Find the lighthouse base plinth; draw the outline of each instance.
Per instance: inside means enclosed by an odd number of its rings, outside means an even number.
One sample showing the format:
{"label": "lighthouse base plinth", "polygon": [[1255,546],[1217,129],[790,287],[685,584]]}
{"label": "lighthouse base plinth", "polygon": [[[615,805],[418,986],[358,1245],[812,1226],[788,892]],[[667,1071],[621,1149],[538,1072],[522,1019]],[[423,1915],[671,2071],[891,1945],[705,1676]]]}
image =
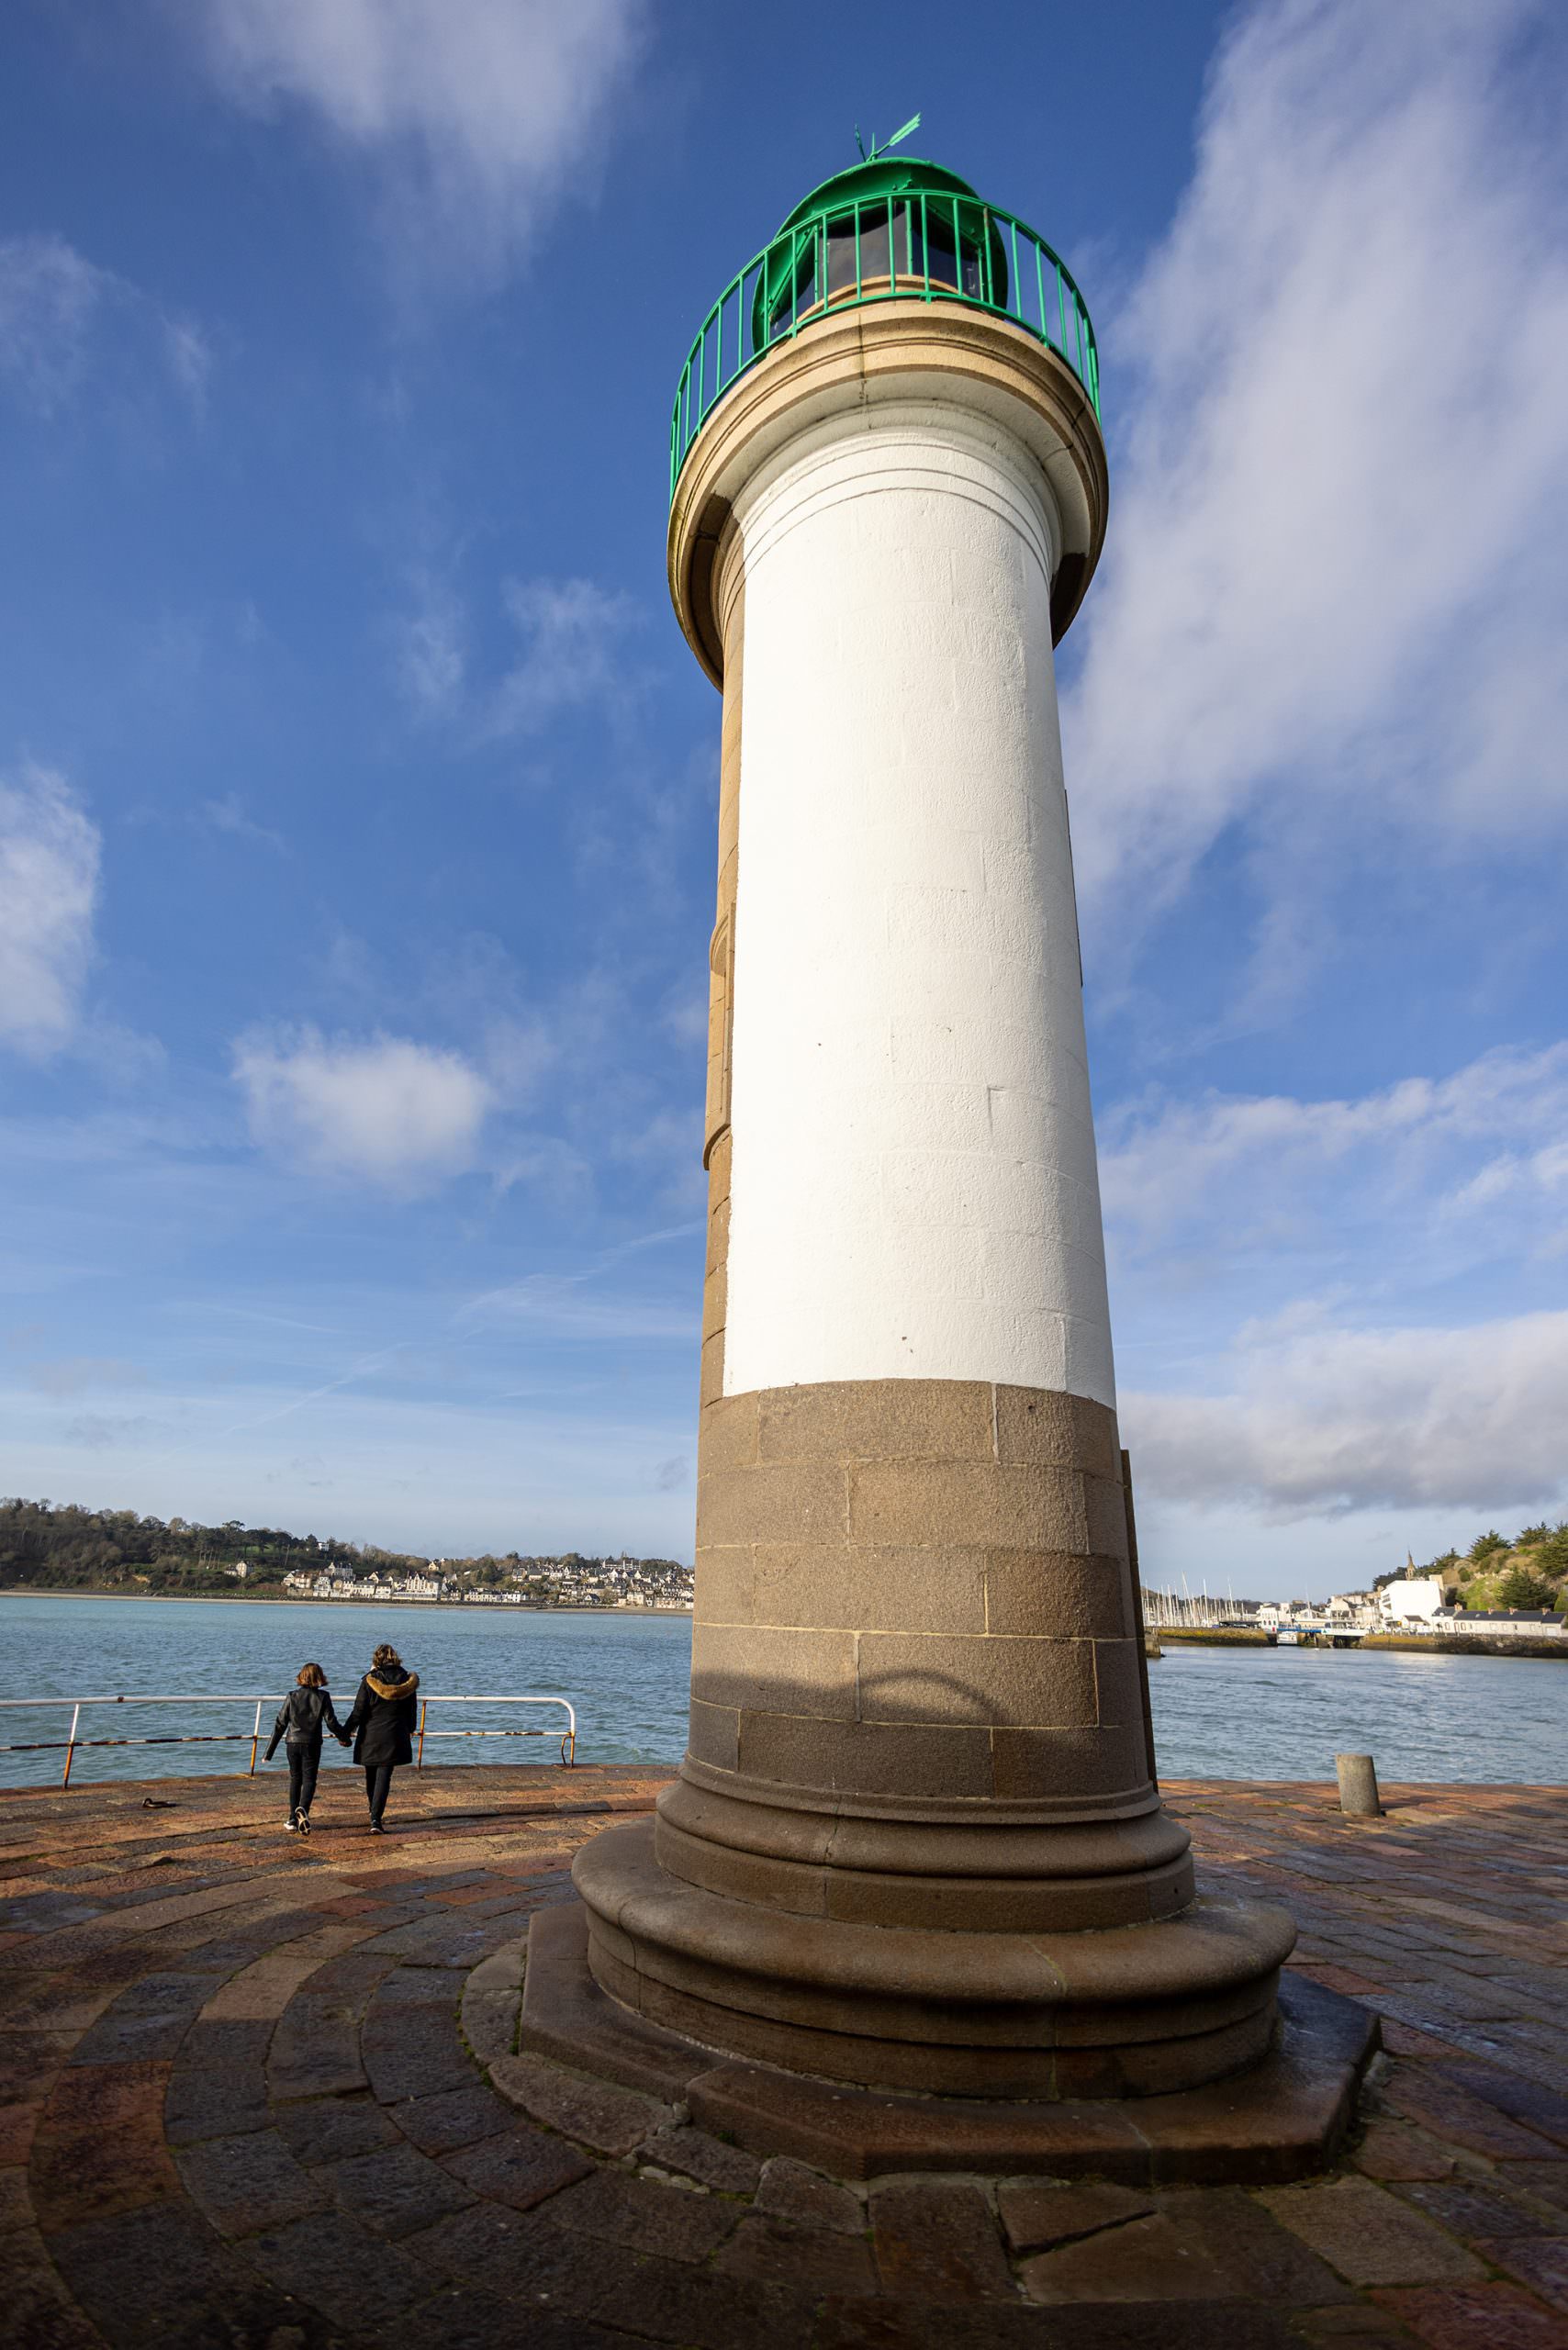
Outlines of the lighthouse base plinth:
{"label": "lighthouse base plinth", "polygon": [[599,1985],[623,2007],[711,2049],[833,2080],[881,2089],[1017,2099],[1140,2098],[1194,2088],[1258,2063],[1273,2039],[1280,1965],[1295,1940],[1289,1914],[1270,1905],[1199,1899],[1175,1916],[1099,1930],[963,1931],[809,1916],[715,1893],[670,1873],[656,1856],[653,1821],[606,1830],[578,1855],[573,1876],[589,1915],[588,1964]]}
{"label": "lighthouse base plinth", "polygon": [[[686,2109],[693,2123],[763,2156],[788,2155],[846,2180],[922,2171],[1073,2178],[1091,2175],[1132,2186],[1284,2182],[1312,2176],[1332,2163],[1353,2120],[1358,2087],[1378,2042],[1378,2019],[1358,2004],[1296,1975],[1281,1978],[1271,2039],[1257,2063],[1203,2087],[1131,2098],[1001,2098],[973,2087],[965,2096],[860,2087],[777,2065],[749,2061],[653,2020],[610,1996],[589,1968],[590,1910],[577,1903],[538,1912],[531,1931],[521,2031],[523,2051]],[[596,1845],[622,1833],[607,1830]]]}

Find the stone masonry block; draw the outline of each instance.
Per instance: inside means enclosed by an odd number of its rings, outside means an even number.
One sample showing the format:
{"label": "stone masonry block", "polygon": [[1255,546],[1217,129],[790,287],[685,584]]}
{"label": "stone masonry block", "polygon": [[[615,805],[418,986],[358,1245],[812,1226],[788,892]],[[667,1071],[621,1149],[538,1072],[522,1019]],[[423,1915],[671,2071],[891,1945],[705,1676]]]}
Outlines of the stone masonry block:
{"label": "stone masonry block", "polygon": [[708,1220],[705,1274],[710,1273],[719,1265],[727,1261],[731,1213],[731,1203],[727,1192],[725,1195],[711,1205]]}
{"label": "stone masonry block", "polygon": [[858,1628],[852,1595],[850,1552],[844,1543],[813,1544],[758,1542],[754,1549],[756,1607],[754,1619],[760,1623],[850,1630]]}
{"label": "stone masonry block", "polygon": [[952,1544],[1059,1550],[1087,1554],[1091,1549],[1081,1476],[1058,1467],[1003,1467],[989,1463],[906,1461],[861,1464],[847,1471],[850,1539],[857,1544],[886,1545]]}
{"label": "stone masonry block", "polygon": [[703,1477],[718,1471],[754,1465],[757,1457],[757,1420],[756,1394],[718,1397],[701,1411],[699,1432],[700,1473]]}
{"label": "stone masonry block", "polygon": [[1133,1628],[1127,1568],[1119,1558],[1036,1550],[996,1550],[985,1554],[986,1628],[993,1633],[1031,1634],[1059,1638],[1112,1639],[1131,1637]]}
{"label": "stone masonry block", "polygon": [[948,1546],[854,1547],[847,1553],[851,1608],[858,1629],[886,1631],[980,1633],[986,1629],[986,1554],[979,1550]]}
{"label": "stone masonry block", "polygon": [[1083,1480],[1091,1548],[1095,1553],[1126,1561],[1128,1554],[1126,1496],[1119,1476],[1114,1481],[1089,1474]]}
{"label": "stone masonry block", "polygon": [[991,1388],[982,1382],[896,1379],[820,1383],[765,1391],[760,1399],[760,1456],[765,1460],[883,1460],[905,1459],[991,1460],[993,1457]]}
{"label": "stone masonry block", "polygon": [[996,1458],[1004,1465],[1052,1465],[1074,1468],[1081,1472],[1119,1479],[1120,1462],[1116,1416],[1107,1407],[1084,1397],[1039,1389],[998,1385],[995,1390]]}
{"label": "stone masonry block", "polygon": [[761,1627],[731,1627],[695,1623],[692,1648],[692,1690],[707,1703],[849,1720],[855,1718],[855,1636],[848,1632]]}
{"label": "stone masonry block", "polygon": [[702,1340],[700,1354],[700,1403],[704,1407],[722,1397],[723,1392],[724,1334],[721,1332]]}
{"label": "stone masonry block", "polygon": [[723,1329],[727,1317],[727,1257],[717,1261],[708,1273],[704,1282],[702,1304],[702,1336],[706,1337]]}
{"label": "stone masonry block", "polygon": [[859,1715],[865,1720],[987,1723],[1015,1727],[1086,1728],[1097,1719],[1093,1642],[989,1636],[982,1637],[866,1635],[859,1640]]}
{"label": "stone masonry block", "polygon": [[713,1705],[694,1697],[690,1702],[689,1741],[692,1757],[717,1769],[737,1770],[740,1716],[737,1708]]}
{"label": "stone masonry block", "polygon": [[747,1710],[741,1717],[739,1769],[761,1778],[850,1793],[942,1797],[989,1795],[991,1790],[991,1734],[982,1727],[946,1727],[811,1720]]}
{"label": "stone masonry block", "polygon": [[745,1626],[755,1619],[753,1551],[748,1545],[711,1548],[698,1554],[694,1622]]}
{"label": "stone masonry block", "polygon": [[995,1727],[991,1733],[995,1796],[1009,1799],[1070,1797],[1134,1790],[1147,1784],[1141,1726],[1127,1725],[1106,1728],[1044,1729]]}
{"label": "stone masonry block", "polygon": [[845,1471],[834,1465],[788,1463],[734,1469],[699,1476],[697,1540],[700,1547],[754,1541],[822,1542],[843,1539],[846,1531]]}
{"label": "stone masonry block", "polygon": [[1130,1639],[1093,1642],[1097,1695],[1097,1718],[1103,1726],[1142,1725],[1142,1679],[1137,1645]]}

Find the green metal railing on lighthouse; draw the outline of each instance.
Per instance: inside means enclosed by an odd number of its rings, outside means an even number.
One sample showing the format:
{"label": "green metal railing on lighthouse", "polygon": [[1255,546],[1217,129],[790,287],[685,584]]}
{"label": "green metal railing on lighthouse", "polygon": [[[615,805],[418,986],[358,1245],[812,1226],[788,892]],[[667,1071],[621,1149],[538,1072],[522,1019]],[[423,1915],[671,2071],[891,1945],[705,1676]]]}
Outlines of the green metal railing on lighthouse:
{"label": "green metal railing on lighthouse", "polygon": [[744,375],[778,344],[823,318],[862,305],[898,299],[961,304],[1011,320],[1063,357],[1081,380],[1097,416],[1100,412],[1100,373],[1096,341],[1086,305],[1070,271],[1047,242],[1018,218],[977,198],[941,188],[911,187],[837,203],[786,229],[736,274],[711,308],[690,347],[678,386],[669,430],[670,498],[691,447],[715,408]]}

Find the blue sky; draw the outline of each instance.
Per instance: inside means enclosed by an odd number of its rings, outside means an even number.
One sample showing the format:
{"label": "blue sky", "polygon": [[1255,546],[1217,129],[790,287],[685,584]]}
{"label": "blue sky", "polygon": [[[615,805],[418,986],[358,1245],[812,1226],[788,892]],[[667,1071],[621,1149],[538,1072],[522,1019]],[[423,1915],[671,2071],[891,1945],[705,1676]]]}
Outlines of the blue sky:
{"label": "blue sky", "polygon": [[1122,0],[1097,10],[804,6],[778,22],[703,1],[663,13],[632,0],[110,0],[71,13],[36,0],[0,27],[0,1486],[27,1494],[281,1524],[432,1550],[622,1547],[690,1556],[701,1181],[697,1163],[719,711],[669,618],[663,582],[666,416],[679,362],[708,302],[805,190],[921,106],[919,144],[1039,228],[1073,263],[1098,325],[1114,481],[1109,553],[1062,662],[1122,1401],[1149,1578],[1321,1592],[1568,1503],[1568,979],[1563,884],[1568,509],[1568,190],[1560,139],[1568,25],[1522,0],[1286,0],[1229,11]]}

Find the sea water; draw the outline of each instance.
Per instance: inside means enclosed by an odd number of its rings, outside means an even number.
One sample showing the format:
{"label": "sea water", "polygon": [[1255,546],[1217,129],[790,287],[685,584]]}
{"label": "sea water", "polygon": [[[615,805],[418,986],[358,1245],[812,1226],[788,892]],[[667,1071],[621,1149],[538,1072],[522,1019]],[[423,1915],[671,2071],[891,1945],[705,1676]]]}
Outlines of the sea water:
{"label": "sea water", "polygon": [[[345,1713],[376,1642],[392,1641],[431,1699],[535,1694],[566,1698],[576,1709],[579,1761],[677,1762],[685,1745],[689,1617],[480,1606],[389,1607],[353,1603],[118,1600],[41,1595],[0,1595],[0,1625],[7,1642],[6,1697],[176,1696],[180,1705],[84,1708],[82,1738],[220,1736],[224,1742],[85,1749],[77,1752],[72,1782],[246,1769],[258,1696],[263,1698],[263,1749],[278,1703],[305,1660],[319,1661]],[[1372,1752],[1383,1780],[1568,1783],[1568,1661],[1260,1648],[1170,1648],[1148,1670],[1161,1776],[1327,1780],[1337,1751]],[[426,1762],[553,1762],[565,1717],[556,1709],[431,1704]],[[66,1738],[70,1708],[0,1709],[0,1745]],[[64,1756],[54,1751],[0,1753],[0,1785],[58,1784]],[[543,1737],[442,1738],[435,1733],[526,1725]],[[349,1760],[329,1739],[324,1767]],[[190,1699],[221,1694],[226,1704],[196,1707]]]}

